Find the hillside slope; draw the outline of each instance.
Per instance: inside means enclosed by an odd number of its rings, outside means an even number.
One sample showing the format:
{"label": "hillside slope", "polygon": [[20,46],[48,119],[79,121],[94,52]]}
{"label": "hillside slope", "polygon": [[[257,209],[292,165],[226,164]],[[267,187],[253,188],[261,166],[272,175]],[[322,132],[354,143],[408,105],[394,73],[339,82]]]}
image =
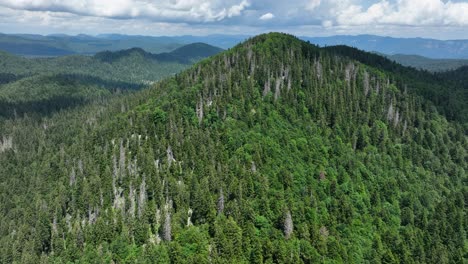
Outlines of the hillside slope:
{"label": "hillside slope", "polygon": [[465,212],[467,156],[468,145],[465,128],[460,123],[447,121],[430,102],[413,90],[407,90],[391,78],[394,73],[353,60],[338,53],[308,44],[288,35],[273,33],[255,37],[232,49],[200,62],[184,72],[156,84],[150,89],[40,119],[25,118],[7,121],[0,126],[0,226],[0,262],[45,263],[79,262],[84,263],[367,263],[462,263],[466,257],[467,225]]}
{"label": "hillside slope", "polygon": [[389,77],[395,84],[423,97],[427,100],[432,102],[435,107],[450,120],[455,120],[468,125],[468,86],[462,80],[466,79],[466,66],[456,70],[439,73],[432,73],[415,69],[410,67],[405,67],[383,56],[346,46],[341,45],[326,47],[323,49],[332,53],[353,59],[370,66],[386,71]]}
{"label": "hillside slope", "polygon": [[90,100],[107,97],[116,91],[129,90],[137,90],[151,83],[181,71],[197,61],[220,52],[220,49],[206,44],[196,43],[185,46],[170,53],[156,54],[147,53],[141,49],[132,49],[115,52],[102,52],[92,56],[68,56],[56,58],[24,58],[0,52],[0,117],[5,117],[27,113],[42,113],[53,112],[63,108],[75,106],[77,102],[83,104]]}

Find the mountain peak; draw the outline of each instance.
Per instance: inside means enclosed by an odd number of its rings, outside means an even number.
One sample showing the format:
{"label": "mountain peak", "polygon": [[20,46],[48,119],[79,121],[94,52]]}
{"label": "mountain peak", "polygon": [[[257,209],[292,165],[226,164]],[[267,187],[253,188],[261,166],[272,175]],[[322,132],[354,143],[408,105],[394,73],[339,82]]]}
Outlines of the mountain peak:
{"label": "mountain peak", "polygon": [[150,53],[141,48],[133,48],[114,52],[108,51],[97,53],[94,57],[102,61],[108,62],[112,62],[130,56],[134,55],[138,55],[144,57],[148,59],[167,62],[173,62],[185,64],[189,64],[193,62],[216,54],[224,50],[204,43],[192,43],[178,48],[170,52],[155,54]]}
{"label": "mountain peak", "polygon": [[166,54],[182,62],[188,62],[192,60],[196,60],[200,58],[208,57],[214,55],[223,51],[222,49],[205,43],[198,42],[192,43],[178,48]]}

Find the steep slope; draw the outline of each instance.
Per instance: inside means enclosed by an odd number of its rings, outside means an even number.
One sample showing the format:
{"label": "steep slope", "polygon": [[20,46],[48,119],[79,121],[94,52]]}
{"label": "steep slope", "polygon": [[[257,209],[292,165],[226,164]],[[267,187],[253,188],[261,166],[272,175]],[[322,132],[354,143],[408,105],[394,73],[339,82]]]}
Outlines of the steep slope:
{"label": "steep slope", "polygon": [[27,117],[6,122],[1,126],[0,171],[0,253],[2,262],[35,263],[39,262],[128,263],[143,262],[180,263],[460,263],[464,261],[467,228],[465,211],[467,142],[466,131],[459,123],[449,122],[435,110],[431,102],[391,80],[393,74],[303,42],[289,35],[273,33],[253,38],[238,46],[197,64],[188,70],[156,84],[150,89],[38,120]]}
{"label": "steep slope", "polygon": [[397,85],[423,97],[427,100],[432,102],[438,109],[439,112],[444,114],[450,120],[455,120],[464,123],[468,123],[468,117],[466,110],[468,107],[468,87],[459,81],[467,78],[463,69],[450,71],[443,73],[432,74],[426,71],[422,71],[409,67],[405,67],[397,63],[377,54],[363,51],[347,46],[332,46],[323,48],[332,53],[348,57],[370,66],[386,71],[388,75]]}

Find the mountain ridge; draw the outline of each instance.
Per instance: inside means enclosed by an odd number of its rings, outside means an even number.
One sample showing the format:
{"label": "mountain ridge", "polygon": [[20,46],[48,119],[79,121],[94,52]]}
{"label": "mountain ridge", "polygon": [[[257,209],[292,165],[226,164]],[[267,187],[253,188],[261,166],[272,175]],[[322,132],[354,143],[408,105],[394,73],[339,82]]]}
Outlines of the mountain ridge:
{"label": "mountain ridge", "polygon": [[315,44],[322,46],[341,45],[346,45],[358,48],[370,52],[374,51],[390,55],[397,54],[397,53],[409,55],[418,55],[436,59],[468,59],[468,40],[464,39],[456,40],[441,40],[425,38],[399,38],[371,35],[336,35],[338,36],[324,37],[303,37],[304,40],[310,41]]}
{"label": "mountain ridge", "polygon": [[[93,54],[105,50],[119,50],[126,49],[137,46],[144,49],[149,52],[154,53],[169,52],[176,48],[186,44],[197,42],[201,42],[227,49],[250,37],[247,35],[222,35],[192,36],[188,35],[182,36],[148,36],[134,35],[104,34],[96,36],[76,36],[62,35],[54,36],[20,35],[4,35],[0,39],[0,50],[3,44],[13,43],[26,43],[33,44],[40,40],[42,43],[55,48],[63,48],[63,44],[67,47],[66,52],[86,54]],[[468,40],[464,39],[456,40],[441,40],[426,38],[404,38],[388,37],[372,35],[337,35],[329,37],[321,37],[301,36],[300,39],[322,46],[339,45],[343,45],[354,46],[363,50],[384,53],[390,55],[397,53],[425,56],[431,58],[452,59],[468,59]],[[52,55],[50,54],[28,54],[31,55]],[[88,39],[88,42],[83,42],[83,39]],[[59,46],[56,42],[62,40]]]}
{"label": "mountain ridge", "polygon": [[192,43],[190,44],[184,45],[170,52],[155,54],[147,52],[144,49],[135,47],[135,48],[117,51],[116,52],[108,51],[100,52],[94,55],[94,57],[102,61],[108,62],[112,62],[117,60],[123,57],[129,56],[130,54],[135,53],[146,58],[153,59],[157,61],[161,61],[176,62],[184,64],[189,64],[195,62],[199,59],[208,57],[218,53],[222,51],[222,49],[208,44],[202,43]]}

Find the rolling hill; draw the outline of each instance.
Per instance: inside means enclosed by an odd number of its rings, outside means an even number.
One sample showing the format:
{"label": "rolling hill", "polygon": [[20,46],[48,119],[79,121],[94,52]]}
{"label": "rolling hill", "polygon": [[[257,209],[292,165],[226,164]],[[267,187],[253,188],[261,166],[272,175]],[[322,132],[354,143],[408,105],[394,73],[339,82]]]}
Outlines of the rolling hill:
{"label": "rolling hill", "polygon": [[200,59],[219,53],[221,49],[203,43],[195,43],[177,49],[170,53],[152,54],[137,48],[115,52],[102,52],[92,56],[77,55],[51,58],[24,58],[0,52],[0,116],[21,115],[26,112],[44,113],[56,111],[63,108],[85,103],[94,99],[102,99],[116,92],[137,90],[165,77],[173,75],[188,67]]}
{"label": "rolling hill", "polygon": [[184,64],[188,64],[196,62],[202,59],[216,54],[221,52],[223,49],[216,47],[203,43],[193,43],[191,44],[185,45],[170,52],[163,53],[157,54],[152,54],[147,52],[140,48],[134,48],[126,50],[115,52],[107,51],[98,53],[93,57],[99,60],[110,63],[120,60],[133,54],[135,54],[144,58],[147,59],[160,62],[172,62]]}

